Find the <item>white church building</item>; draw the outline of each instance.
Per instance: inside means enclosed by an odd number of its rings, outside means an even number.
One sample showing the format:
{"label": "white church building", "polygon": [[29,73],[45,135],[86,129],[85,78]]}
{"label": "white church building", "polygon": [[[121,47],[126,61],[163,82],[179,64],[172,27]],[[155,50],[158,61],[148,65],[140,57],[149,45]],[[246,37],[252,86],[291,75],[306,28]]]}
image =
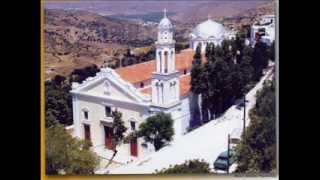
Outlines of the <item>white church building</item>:
{"label": "white church building", "polygon": [[190,35],[189,47],[195,50],[200,43],[201,45],[201,51],[204,52],[208,43],[213,43],[216,45],[221,45],[222,41],[226,39],[230,39],[235,38],[235,36],[236,32],[228,29],[221,24],[217,22],[212,20],[208,17],[208,20],[205,21],[199,24],[195,27]]}
{"label": "white church building", "polygon": [[[116,109],[122,113],[122,119],[128,129],[127,134],[138,129],[140,124],[149,117],[154,115],[158,112],[163,112],[170,113],[174,121],[174,138],[178,138],[187,132],[189,125],[191,113],[190,101],[191,97],[190,84],[191,79],[190,72],[192,65],[194,50],[190,49],[183,50],[180,54],[175,54],[175,41],[173,35],[174,29],[172,24],[165,14],[158,26],[158,32],[156,44],[156,56],[155,60],[116,69],[104,68],[93,77],[89,77],[81,83],[73,83],[71,92],[73,99],[73,135],[81,139],[87,139],[91,141],[93,146],[93,150],[100,156],[109,159],[112,154],[112,133],[111,128],[113,121],[111,116],[111,112]],[[123,144],[117,147],[118,153],[114,160],[120,163],[126,163],[149,153],[154,152],[153,145],[144,142],[143,138],[139,138],[127,144]],[[224,28],[217,24],[217,28],[205,35],[224,33]],[[220,41],[221,37],[213,37]]]}

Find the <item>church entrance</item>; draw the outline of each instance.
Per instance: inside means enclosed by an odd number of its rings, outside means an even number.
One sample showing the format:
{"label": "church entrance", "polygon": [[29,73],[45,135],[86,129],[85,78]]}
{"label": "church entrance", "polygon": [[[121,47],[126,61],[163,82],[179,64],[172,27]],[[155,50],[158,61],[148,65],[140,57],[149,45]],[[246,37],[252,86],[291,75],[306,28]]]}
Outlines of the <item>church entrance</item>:
{"label": "church entrance", "polygon": [[133,156],[137,157],[138,155],[138,151],[137,138],[132,138],[130,142],[130,146],[131,156]]}
{"label": "church entrance", "polygon": [[85,124],[84,125],[84,130],[85,140],[91,141],[89,140],[91,140],[90,133],[90,126]]}
{"label": "church entrance", "polygon": [[112,140],[113,135],[112,128],[107,126],[104,126],[105,138],[105,147],[108,149],[112,150],[114,149],[113,145]]}

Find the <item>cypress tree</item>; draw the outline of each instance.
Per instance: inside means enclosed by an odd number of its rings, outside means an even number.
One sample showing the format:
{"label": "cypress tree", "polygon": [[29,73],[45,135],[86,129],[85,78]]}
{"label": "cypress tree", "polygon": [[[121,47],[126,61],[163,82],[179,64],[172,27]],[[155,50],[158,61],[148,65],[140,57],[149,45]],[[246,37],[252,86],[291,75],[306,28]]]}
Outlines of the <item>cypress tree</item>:
{"label": "cypress tree", "polygon": [[267,46],[265,43],[261,42],[257,42],[255,45],[253,52],[252,59],[252,65],[254,69],[254,73],[253,78],[255,81],[259,81],[260,78],[263,74],[263,70],[268,64],[268,55]]}
{"label": "cypress tree", "polygon": [[191,90],[193,93],[193,107],[192,112],[193,112],[192,116],[191,125],[192,127],[197,126],[201,124],[201,120],[199,117],[199,108],[200,110],[199,103],[199,95],[204,92],[204,84],[205,82],[203,78],[204,75],[201,57],[201,46],[199,46],[196,48],[196,52],[194,56],[194,62],[191,71]]}
{"label": "cypress tree", "polygon": [[205,51],[205,57],[208,59],[209,56],[211,51],[211,43],[207,44]]}

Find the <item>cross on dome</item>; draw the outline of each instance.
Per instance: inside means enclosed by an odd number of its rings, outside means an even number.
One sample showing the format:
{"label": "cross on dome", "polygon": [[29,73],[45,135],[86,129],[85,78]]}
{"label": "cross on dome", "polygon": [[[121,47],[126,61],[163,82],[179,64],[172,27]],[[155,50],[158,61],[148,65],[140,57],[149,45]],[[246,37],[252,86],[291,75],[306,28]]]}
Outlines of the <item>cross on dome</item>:
{"label": "cross on dome", "polygon": [[164,11],[164,17],[166,18],[167,17],[166,12],[167,14],[167,9],[165,7],[163,11]]}

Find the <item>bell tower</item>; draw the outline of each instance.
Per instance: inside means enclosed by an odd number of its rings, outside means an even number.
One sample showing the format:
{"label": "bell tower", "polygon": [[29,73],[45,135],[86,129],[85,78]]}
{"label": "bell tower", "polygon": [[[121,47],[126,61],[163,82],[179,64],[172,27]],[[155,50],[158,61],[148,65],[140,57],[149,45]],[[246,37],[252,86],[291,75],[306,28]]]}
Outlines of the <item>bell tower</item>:
{"label": "bell tower", "polygon": [[156,72],[153,73],[152,84],[152,104],[156,106],[169,107],[179,102],[180,98],[179,81],[178,71],[176,71],[175,64],[175,41],[173,38],[174,31],[173,26],[169,19],[167,17],[166,12],[166,8],[164,11],[164,16],[160,22],[158,28],[158,35],[156,43],[155,42],[156,48]]}

